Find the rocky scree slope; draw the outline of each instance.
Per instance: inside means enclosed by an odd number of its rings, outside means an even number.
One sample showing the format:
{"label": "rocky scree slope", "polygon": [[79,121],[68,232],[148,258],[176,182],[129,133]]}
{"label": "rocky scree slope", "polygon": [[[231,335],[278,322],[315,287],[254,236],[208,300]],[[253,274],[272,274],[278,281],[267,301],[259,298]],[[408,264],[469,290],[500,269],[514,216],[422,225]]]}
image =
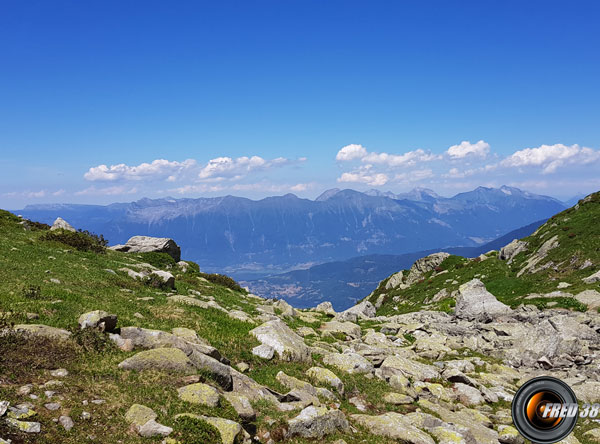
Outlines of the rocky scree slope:
{"label": "rocky scree slope", "polygon": [[[0,309],[3,321],[0,345],[0,438],[15,443],[145,442],[180,443],[395,443],[523,443],[511,424],[509,404],[518,386],[535,375],[551,373],[569,380],[582,400],[600,401],[597,358],[600,321],[596,312],[545,310],[529,305],[513,309],[497,300],[481,281],[472,279],[459,289],[455,314],[435,310],[381,316],[368,300],[339,314],[326,302],[311,310],[296,310],[283,301],[265,300],[248,293],[226,278],[202,274],[192,262],[176,262],[166,253],[127,253],[105,250],[88,251],[60,229],[51,237],[47,227],[0,212]],[[555,328],[560,333],[554,342],[527,349],[535,354],[525,355],[513,352],[527,334],[541,327]],[[582,420],[568,443],[596,443],[597,423]],[[416,267],[422,274],[428,265],[422,263]],[[433,259],[443,265],[448,257]]]}

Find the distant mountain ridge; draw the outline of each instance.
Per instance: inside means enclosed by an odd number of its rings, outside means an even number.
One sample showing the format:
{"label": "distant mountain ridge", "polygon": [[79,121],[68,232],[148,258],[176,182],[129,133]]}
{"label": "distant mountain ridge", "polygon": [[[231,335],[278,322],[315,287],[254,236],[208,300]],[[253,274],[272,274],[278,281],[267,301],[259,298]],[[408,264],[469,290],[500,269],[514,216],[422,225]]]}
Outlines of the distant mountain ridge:
{"label": "distant mountain ridge", "polygon": [[448,198],[439,196],[430,190],[417,189],[405,194],[362,192],[351,190],[328,190],[315,200],[303,199],[291,194],[255,200],[231,196],[191,199],[143,199],[129,203],[117,203],[105,206],[60,204],[56,205],[31,205],[17,212],[30,219],[48,223],[60,216],[76,227],[103,234],[112,244],[123,243],[132,235],[170,237],[183,247],[182,255],[196,261],[204,270],[226,272],[236,277],[256,272],[263,275],[298,268],[299,264],[332,262],[369,254],[397,254],[456,246],[477,246],[517,228],[550,216],[566,208],[561,202],[550,197],[537,195],[509,187],[493,188],[480,188]]}

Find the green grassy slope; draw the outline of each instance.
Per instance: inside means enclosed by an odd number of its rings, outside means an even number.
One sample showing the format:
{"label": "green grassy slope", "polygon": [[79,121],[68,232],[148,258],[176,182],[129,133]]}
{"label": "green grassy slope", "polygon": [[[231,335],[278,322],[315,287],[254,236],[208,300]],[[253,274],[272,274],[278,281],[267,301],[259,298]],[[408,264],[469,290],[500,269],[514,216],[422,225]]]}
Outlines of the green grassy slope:
{"label": "green grassy slope", "polygon": [[[387,290],[385,286],[390,278],[384,280],[368,298],[374,304],[383,293],[383,304],[378,310],[379,315],[394,314],[419,310],[424,308],[451,311],[454,304],[453,292],[462,284],[474,278],[479,278],[498,299],[513,307],[523,303],[534,304],[540,307],[554,306],[585,311],[586,306],[572,297],[536,297],[528,296],[534,294],[545,295],[558,290],[558,283],[563,282],[571,285],[561,290],[573,295],[589,289],[600,290],[598,284],[586,284],[581,280],[600,269],[600,193],[593,193],[577,205],[554,216],[530,236],[523,239],[528,245],[527,250],[517,255],[511,264],[499,259],[496,251],[486,254],[484,258],[468,259],[457,256],[449,256],[438,268],[423,275],[422,279],[408,288]],[[558,247],[549,250],[547,256],[539,262],[537,267],[550,264],[547,268],[537,271],[519,273],[546,242],[554,238],[558,241]],[[427,303],[444,288],[448,295],[435,303]],[[587,260],[592,264],[582,269]]]}

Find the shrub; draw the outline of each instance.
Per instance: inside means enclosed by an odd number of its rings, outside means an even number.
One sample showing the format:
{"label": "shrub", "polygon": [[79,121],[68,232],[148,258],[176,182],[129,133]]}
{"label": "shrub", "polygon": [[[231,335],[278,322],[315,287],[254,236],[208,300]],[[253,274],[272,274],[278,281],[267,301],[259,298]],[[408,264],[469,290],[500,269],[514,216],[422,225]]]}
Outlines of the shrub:
{"label": "shrub", "polygon": [[103,352],[111,350],[114,346],[107,334],[96,329],[86,328],[82,329],[77,326],[70,329],[72,333],[72,339],[86,352]]}
{"label": "shrub", "polygon": [[40,286],[32,285],[27,285],[29,286],[25,286],[22,290],[23,297],[27,299],[33,299],[35,300],[40,299],[41,295],[41,288]]}
{"label": "shrub", "polygon": [[98,236],[87,231],[81,231],[75,232],[64,230],[57,230],[53,231],[49,231],[39,238],[45,241],[52,241],[61,243],[69,246],[81,251],[89,251],[97,253],[104,253],[108,241],[101,235]]}
{"label": "shrub", "polygon": [[140,253],[136,256],[145,262],[157,268],[162,269],[167,269],[172,267],[176,265],[175,261],[169,254],[161,252],[147,252],[143,253]]}
{"label": "shrub", "polygon": [[200,276],[206,279],[210,282],[227,287],[235,291],[242,292],[246,292],[235,280],[228,276],[219,274],[214,274],[200,273]]}
{"label": "shrub", "polygon": [[568,232],[568,237],[571,238],[577,237],[576,236],[576,234],[572,232],[570,232],[569,234]]}
{"label": "shrub", "polygon": [[201,419],[187,416],[181,416],[175,420],[174,429],[174,433],[170,436],[181,442],[188,444],[222,444],[221,435],[217,428]]}

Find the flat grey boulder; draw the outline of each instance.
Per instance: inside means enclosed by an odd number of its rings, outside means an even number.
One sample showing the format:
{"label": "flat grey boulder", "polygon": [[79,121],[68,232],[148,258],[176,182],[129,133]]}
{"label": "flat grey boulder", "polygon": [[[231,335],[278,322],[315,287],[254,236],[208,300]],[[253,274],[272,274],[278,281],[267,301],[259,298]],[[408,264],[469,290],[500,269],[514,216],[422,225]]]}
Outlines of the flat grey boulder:
{"label": "flat grey boulder", "polygon": [[193,363],[184,352],[176,348],[157,348],[140,352],[133,356],[122,361],[118,366],[122,370],[135,370],[139,371],[148,370],[158,370],[173,373],[192,374],[196,373],[196,368]]}
{"label": "flat grey boulder", "polygon": [[493,319],[499,316],[510,314],[513,311],[506,305],[497,300],[495,296],[486,290],[485,285],[478,279],[473,279],[459,287],[459,293],[456,299],[455,315],[459,318],[472,320],[476,319],[480,320]]}
{"label": "flat grey boulder", "polygon": [[597,272],[587,277],[582,279],[583,282],[587,284],[592,284],[598,282],[600,282],[600,271],[597,271]]}
{"label": "flat grey boulder", "polygon": [[338,431],[345,432],[350,432],[350,427],[344,414],[339,410],[330,410],[325,407],[308,406],[302,410],[298,416],[288,421],[288,432],[287,437],[292,437],[299,436],[305,438],[320,439],[327,435],[332,434]]}
{"label": "flat grey boulder", "polygon": [[331,303],[332,302],[326,301],[317,305],[314,310],[328,315],[333,315],[334,317],[336,313]]}
{"label": "flat grey boulder", "polygon": [[114,331],[116,327],[117,323],[117,315],[111,314],[102,310],[97,310],[83,314],[79,317],[78,322],[79,326],[82,330],[87,328],[98,329],[109,333]]}
{"label": "flat grey boulder", "polygon": [[72,335],[69,331],[41,324],[18,324],[13,327],[14,331],[31,335],[44,337],[49,339],[60,340],[64,340],[68,339]]}
{"label": "flat grey boulder", "polygon": [[387,378],[398,374],[408,378],[419,381],[424,381],[432,379],[436,379],[440,377],[440,373],[437,367],[419,362],[411,359],[399,356],[389,356],[384,360],[379,369],[382,375]]}
{"label": "flat grey boulder", "polygon": [[50,229],[52,231],[61,229],[73,232],[76,232],[76,229],[72,226],[66,221],[60,217],[58,217],[54,222]]}
{"label": "flat grey boulder", "polygon": [[157,276],[162,282],[166,287],[173,289],[175,288],[175,277],[169,272],[161,270],[154,270],[156,271],[152,271],[151,275]]}
{"label": "flat grey boulder", "polygon": [[354,414],[350,416],[351,420],[368,430],[371,433],[378,436],[382,436],[394,439],[406,444],[435,444],[435,441],[430,436],[413,425],[405,416],[395,412],[388,412],[383,415],[374,416],[359,414]]}
{"label": "flat grey boulder", "polygon": [[362,373],[370,373],[373,371],[374,367],[372,363],[362,356],[356,353],[332,353],[324,355],[323,361],[325,364],[333,366],[349,374]]}
{"label": "flat grey boulder", "polygon": [[574,296],[580,302],[586,304],[589,310],[596,311],[600,306],[600,292],[593,290],[585,290]]}
{"label": "flat grey boulder", "polygon": [[181,259],[181,250],[174,240],[169,238],[161,238],[145,236],[133,236],[123,245],[116,245],[110,248],[117,251],[136,253],[153,252],[161,252],[169,254],[178,263]]}
{"label": "flat grey boulder", "polygon": [[260,341],[263,345],[267,345],[273,348],[281,360],[296,362],[306,362],[308,363],[312,361],[310,350],[305,344],[303,339],[293,331],[281,320],[271,320],[250,331],[250,333]]}

